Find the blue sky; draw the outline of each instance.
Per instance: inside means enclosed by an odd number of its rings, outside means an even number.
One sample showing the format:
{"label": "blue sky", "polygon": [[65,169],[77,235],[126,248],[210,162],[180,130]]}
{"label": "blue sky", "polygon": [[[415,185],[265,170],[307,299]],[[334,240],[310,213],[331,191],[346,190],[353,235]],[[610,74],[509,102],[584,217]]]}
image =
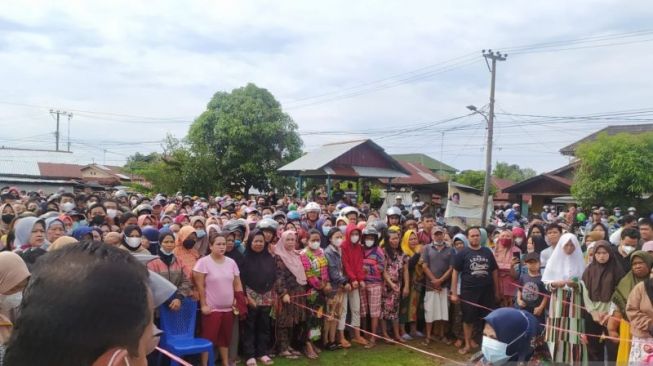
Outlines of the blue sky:
{"label": "blue sky", "polygon": [[[73,149],[94,160],[119,165],[130,153],[159,150],[158,142],[168,133],[182,137],[216,91],[228,91],[252,82],[271,91],[300,127],[307,151],[327,142],[371,136],[390,153],[425,152],[459,169],[482,169],[484,162],[484,129],[480,115],[431,126],[427,124],[466,114],[470,103],[480,107],[488,103],[490,76],[481,56],[481,48],[506,49],[516,46],[644,30],[649,26],[653,8],[648,1],[605,1],[514,1],[357,1],[301,2],[293,1],[91,2],[27,2],[0,5],[0,120],[4,127],[0,144],[11,146],[54,147],[54,123],[48,108],[79,110],[72,121]],[[498,66],[496,113],[547,115],[580,115],[652,107],[650,95],[653,35],[611,41],[575,44],[572,50],[511,55]],[[533,168],[539,172],[555,169],[568,161],[556,152],[562,147],[607,125],[608,121],[585,121],[551,124],[531,123],[524,117],[497,115],[495,159]],[[429,75],[395,85],[396,81],[416,74],[388,78],[419,69]],[[314,134],[326,131],[359,131],[359,134]],[[443,61],[466,56],[446,64],[451,70],[442,70]],[[392,132],[412,126],[419,128],[398,133]],[[593,47],[607,43],[620,43],[610,47]],[[389,78],[381,83],[359,85]]]}

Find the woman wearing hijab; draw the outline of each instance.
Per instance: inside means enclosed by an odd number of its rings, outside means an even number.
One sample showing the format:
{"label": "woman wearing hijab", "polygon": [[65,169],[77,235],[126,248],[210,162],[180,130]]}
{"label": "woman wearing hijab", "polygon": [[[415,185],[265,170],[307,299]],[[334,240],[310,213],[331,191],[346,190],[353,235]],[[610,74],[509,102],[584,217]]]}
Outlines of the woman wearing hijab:
{"label": "woman wearing hijab", "polygon": [[83,241],[88,241],[93,240],[93,233],[92,235],[93,230],[92,228],[85,226],[81,226],[79,227],[78,227],[72,231],[72,237],[76,239],[76,240],[80,242]]}
{"label": "woman wearing hijab", "polygon": [[16,211],[10,203],[6,203],[1,205],[0,206],[0,214],[2,214],[2,219],[0,223],[0,234],[4,235],[9,232],[9,226],[16,217]]}
{"label": "woman wearing hijab", "polygon": [[46,239],[48,243],[53,243],[59,238],[65,235],[65,226],[63,222],[57,217],[53,217],[45,220],[46,230]]}
{"label": "woman wearing hijab", "polygon": [[196,241],[195,248],[200,256],[203,256],[207,254],[209,245],[209,238],[206,229],[205,218],[201,216],[192,216],[190,219],[190,224],[195,230],[197,238]]}
{"label": "woman wearing hijab", "polygon": [[153,255],[158,255],[160,248],[159,236],[160,236],[159,230],[153,227],[143,227],[142,230],[143,237],[147,239],[148,244],[147,248],[149,252]]}
{"label": "woman wearing hijab", "polygon": [[276,279],[276,263],[274,258],[268,250],[262,231],[253,230],[248,241],[241,270],[241,276],[249,307],[247,318],[245,322],[243,349],[247,366],[256,366],[256,358],[265,365],[269,365],[273,363],[272,359],[268,356],[268,344],[270,337],[270,317],[271,307],[275,300],[275,294],[273,290]]}
{"label": "woman wearing hijab", "polygon": [[152,215],[148,214],[145,214],[138,216],[137,223],[138,225],[141,229],[147,227],[156,227],[156,218]]}
{"label": "woman wearing hijab", "polygon": [[584,323],[582,317],[582,289],[578,282],[584,271],[584,260],[578,239],[573,234],[567,233],[560,238],[545,268],[542,280],[551,294],[549,309],[549,317],[547,318],[546,339],[549,344],[553,361],[557,363],[587,363],[587,349],[580,336],[584,331]]}
{"label": "woman wearing hijab", "polygon": [[649,365],[653,363],[653,279],[648,278],[635,286],[629,295],[626,307],[626,313],[630,322],[630,331],[632,336],[631,349],[629,359],[629,364],[634,365]]}
{"label": "woman wearing hijab", "polygon": [[9,252],[0,252],[0,315],[13,322],[17,316],[18,308],[22,299],[22,291],[27,285],[30,275],[30,273],[25,263],[21,257],[15,253]]}
{"label": "woman wearing hijab", "polygon": [[330,293],[332,289],[329,279],[328,270],[328,262],[323,250],[321,248],[321,237],[320,232],[316,229],[310,229],[308,233],[309,237],[308,245],[300,253],[300,257],[306,276],[308,284],[307,289],[307,306],[313,310],[307,313],[308,319],[307,323],[309,335],[306,345],[306,354],[309,359],[317,359],[319,351],[313,342],[318,341],[322,336],[321,332],[322,324],[318,313],[322,313],[325,309],[326,303],[326,294]]}
{"label": "woman wearing hijab", "polygon": [[283,232],[275,249],[276,275],[275,291],[281,300],[276,309],[277,340],[279,349],[279,356],[290,358],[297,358],[301,353],[296,351],[296,347],[304,347],[308,340],[308,333],[306,327],[306,313],[304,309],[306,305],[305,289],[307,284],[306,276],[299,252],[295,250],[297,238],[294,231],[288,230]]}
{"label": "woman wearing hijab", "polygon": [[401,337],[405,340],[411,340],[416,337],[424,337],[423,333],[419,332],[417,329],[418,316],[423,316],[423,303],[424,289],[423,280],[424,276],[422,266],[419,264],[421,257],[420,253],[422,248],[419,244],[417,233],[412,230],[407,230],[402,237],[401,248],[404,253],[408,258],[408,269],[410,288],[409,293],[407,297],[402,298],[400,308],[400,324],[410,324],[410,334],[405,334]]}
{"label": "woman wearing hijab", "polygon": [[142,246],[142,232],[140,228],[136,225],[130,225],[124,228],[122,239],[122,244],[118,247],[121,249],[126,250],[134,254],[150,254],[149,251]]}
{"label": "woman wearing hijab", "polygon": [[14,229],[15,237],[13,245],[16,253],[24,252],[33,248],[40,248],[45,245],[46,241],[45,234],[45,222],[35,217],[25,217],[17,220],[14,225]]}
{"label": "woman wearing hijab", "polygon": [[200,256],[195,248],[197,236],[195,230],[192,226],[184,226],[179,231],[176,238],[176,246],[174,250],[174,255],[182,264],[186,273],[187,277],[191,278],[192,273],[188,270],[194,268]]}
{"label": "woman wearing hijab", "polygon": [[152,271],[157,273],[165,278],[178,288],[173,297],[167,300],[164,305],[168,306],[171,310],[176,311],[181,307],[181,302],[183,298],[191,295],[191,284],[190,280],[185,274],[187,270],[185,272],[181,263],[174,257],[175,240],[174,236],[171,232],[167,231],[161,234],[157,240],[162,244],[158,253],[158,258],[147,263],[147,267]]}
{"label": "woman wearing hijab", "polygon": [[512,308],[500,308],[491,312],[485,319],[485,326],[483,330],[482,351],[483,358],[480,364],[500,365],[506,363],[526,363],[530,361],[534,350],[531,342],[539,333],[538,329],[540,325],[535,317],[529,312]]}
{"label": "woman wearing hijab", "polygon": [[513,226],[512,231],[513,242],[516,247],[519,248],[522,253],[526,253],[527,251],[526,245],[527,246],[526,234],[523,228],[519,227],[514,227]]}
{"label": "woman wearing hijab", "polygon": [[[359,288],[364,287],[363,253],[363,247],[361,243],[361,232],[353,222],[347,225],[345,232],[345,239],[342,244],[342,255],[343,267],[346,277],[349,279],[352,289],[347,295],[347,301],[351,315],[351,324],[354,328],[354,335],[351,340],[355,343],[365,346],[367,342],[360,334],[360,292]],[[347,307],[343,311],[345,318],[347,311]]]}
{"label": "woman wearing hijab", "polygon": [[608,331],[610,336],[622,340],[618,342],[617,365],[628,365],[631,344],[630,339],[631,335],[630,330],[630,325],[626,310],[627,299],[634,287],[639,283],[649,278],[649,274],[653,268],[653,256],[646,252],[642,251],[636,251],[631,256],[631,269],[619,282],[612,296],[612,302],[615,308],[608,322]]}
{"label": "woman wearing hijab", "polygon": [[[609,242],[602,240],[596,243],[592,262],[585,270],[582,277],[583,294],[585,309],[590,313],[584,312],[586,332],[595,337],[588,337],[588,361],[593,362],[615,362],[617,357],[617,346],[611,342],[601,341],[600,336],[607,333],[606,327],[610,311],[612,295],[620,280],[625,274],[613,254]],[[607,346],[607,359],[604,358]]]}
{"label": "woman wearing hijab", "polygon": [[518,234],[524,235],[523,229],[515,228],[512,232],[509,230],[504,230],[500,233],[497,244],[494,249],[494,256],[498,266],[499,280],[499,290],[502,297],[501,302],[501,306],[511,308],[516,291],[514,284],[518,277],[519,272],[514,269],[519,266],[521,254],[520,248],[515,243],[513,235],[515,229],[519,229]]}
{"label": "woman wearing hijab", "polygon": [[62,248],[71,244],[78,243],[78,240],[73,237],[69,236],[62,236],[56,240],[48,247],[48,251],[54,251]]}

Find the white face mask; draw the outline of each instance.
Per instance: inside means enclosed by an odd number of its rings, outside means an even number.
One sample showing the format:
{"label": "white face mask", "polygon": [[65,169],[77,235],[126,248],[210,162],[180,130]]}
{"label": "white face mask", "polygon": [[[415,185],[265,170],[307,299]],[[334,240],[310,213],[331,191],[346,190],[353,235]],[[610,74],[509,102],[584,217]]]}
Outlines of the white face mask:
{"label": "white face mask", "polygon": [[340,248],[342,244],[342,239],[336,239],[333,241],[333,245],[338,248]]}
{"label": "white face mask", "polygon": [[624,245],[622,248],[623,252],[627,255],[631,254],[635,249],[635,247]]}
{"label": "white face mask", "polygon": [[348,226],[344,225],[342,226],[340,226],[338,227],[343,234],[346,232],[346,227]]}
{"label": "white face mask", "polygon": [[117,210],[115,209],[107,209],[107,216],[113,219],[114,218],[117,216]]}
{"label": "white face mask", "polygon": [[354,235],[350,237],[350,241],[353,243],[358,243],[358,242],[360,238],[358,235]]}
{"label": "white face mask", "polygon": [[124,239],[126,240],[125,241],[128,246],[132,248],[136,248],[141,245],[141,238],[139,237],[128,237]]}
{"label": "white face mask", "polygon": [[64,212],[69,212],[75,208],[75,204],[72,202],[66,202],[62,204],[62,208]]}
{"label": "white face mask", "polygon": [[374,240],[365,240],[365,244],[368,248],[373,246],[375,242]]}
{"label": "white face mask", "polygon": [[311,241],[313,242],[309,242],[309,248],[313,250],[316,250],[320,248],[320,242],[318,241]]}
{"label": "white face mask", "polygon": [[514,239],[516,244],[517,245],[521,245],[523,242],[523,238],[519,237]]}

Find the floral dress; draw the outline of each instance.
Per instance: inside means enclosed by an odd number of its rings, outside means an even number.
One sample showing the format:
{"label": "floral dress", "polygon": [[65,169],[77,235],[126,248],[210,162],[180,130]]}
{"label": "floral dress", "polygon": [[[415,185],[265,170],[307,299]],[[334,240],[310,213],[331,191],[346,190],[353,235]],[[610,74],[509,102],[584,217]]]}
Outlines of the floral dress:
{"label": "floral dress", "polygon": [[400,312],[400,323],[405,323],[414,322],[424,319],[423,303],[424,295],[424,276],[421,264],[422,263],[420,253],[416,253],[414,256],[408,259],[409,271],[410,280],[409,278],[410,289],[409,296],[401,299]]}
{"label": "floral dress", "polygon": [[401,297],[401,288],[403,285],[403,269],[405,264],[407,264],[407,257],[403,254],[398,254],[395,259],[387,258],[387,264],[386,271],[391,281],[400,285],[400,291],[395,291],[386,285],[383,287],[382,318],[386,320],[398,320]]}

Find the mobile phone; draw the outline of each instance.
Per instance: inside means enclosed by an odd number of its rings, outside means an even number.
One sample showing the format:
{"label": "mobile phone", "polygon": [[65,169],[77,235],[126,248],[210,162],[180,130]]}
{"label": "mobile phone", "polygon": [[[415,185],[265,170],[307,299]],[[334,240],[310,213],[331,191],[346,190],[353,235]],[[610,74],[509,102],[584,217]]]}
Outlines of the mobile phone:
{"label": "mobile phone", "polygon": [[520,259],[520,253],[518,252],[514,252],[512,253],[514,258],[519,259]]}

